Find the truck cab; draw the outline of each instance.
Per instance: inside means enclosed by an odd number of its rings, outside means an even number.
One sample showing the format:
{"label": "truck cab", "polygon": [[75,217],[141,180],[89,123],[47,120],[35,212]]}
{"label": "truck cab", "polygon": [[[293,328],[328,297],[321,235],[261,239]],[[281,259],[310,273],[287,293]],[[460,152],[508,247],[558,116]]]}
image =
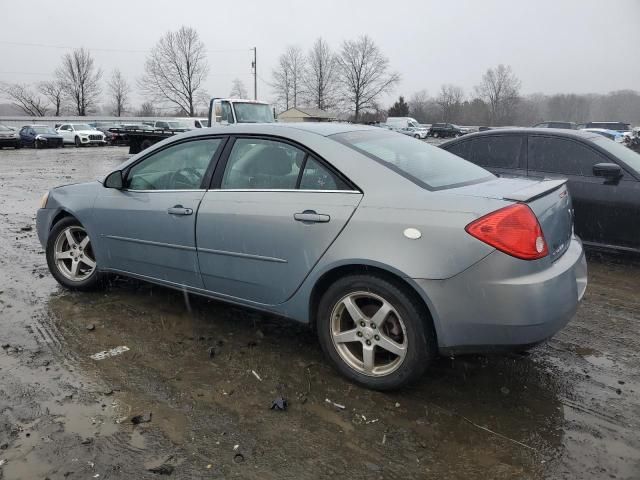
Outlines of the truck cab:
{"label": "truck cab", "polygon": [[210,103],[209,114],[209,124],[210,126],[240,123],[272,123],[275,121],[272,109],[268,103],[256,100],[240,99],[213,98]]}

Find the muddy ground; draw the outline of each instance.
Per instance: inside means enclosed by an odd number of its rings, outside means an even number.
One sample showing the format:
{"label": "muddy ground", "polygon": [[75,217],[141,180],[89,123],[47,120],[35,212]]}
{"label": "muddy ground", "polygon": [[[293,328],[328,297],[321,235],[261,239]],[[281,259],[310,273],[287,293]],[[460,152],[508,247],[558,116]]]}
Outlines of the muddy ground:
{"label": "muddy ground", "polygon": [[[304,327],[242,309],[119,278],[104,291],[86,294],[63,291],[48,273],[43,252],[35,234],[34,215],[41,195],[52,186],[96,178],[127,158],[126,147],[80,149],[0,151],[0,425],[0,479],[104,479],[185,478],[311,479],[322,478],[436,478],[441,479],[640,478],[640,261],[625,257],[589,255],[589,289],[574,321],[547,344],[521,355],[442,358],[415,387],[393,394],[370,392],[344,381],[324,361],[313,334]],[[102,361],[89,358],[94,353],[120,346],[130,350]],[[270,410],[271,402],[280,394],[289,400],[288,411]],[[131,417],[151,412],[150,422],[134,424]]]}

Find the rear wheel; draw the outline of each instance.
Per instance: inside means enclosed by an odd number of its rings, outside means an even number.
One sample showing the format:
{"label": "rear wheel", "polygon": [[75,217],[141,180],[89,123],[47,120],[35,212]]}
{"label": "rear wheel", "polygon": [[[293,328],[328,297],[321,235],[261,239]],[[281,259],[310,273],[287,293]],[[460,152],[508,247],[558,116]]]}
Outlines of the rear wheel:
{"label": "rear wheel", "polygon": [[433,359],[436,351],[435,334],[430,319],[422,307],[400,286],[381,277],[368,275],[354,275],[341,278],[329,288],[320,301],[317,321],[318,335],[324,352],[340,373],[358,384],[377,390],[392,390],[404,386],[420,377]]}
{"label": "rear wheel", "polygon": [[67,217],[55,224],[50,233],[47,244],[46,255],[48,266],[51,273],[58,282],[66,288],[80,290],[89,290],[94,288],[98,285],[99,279],[97,265],[90,238],[83,226],[75,218]]}

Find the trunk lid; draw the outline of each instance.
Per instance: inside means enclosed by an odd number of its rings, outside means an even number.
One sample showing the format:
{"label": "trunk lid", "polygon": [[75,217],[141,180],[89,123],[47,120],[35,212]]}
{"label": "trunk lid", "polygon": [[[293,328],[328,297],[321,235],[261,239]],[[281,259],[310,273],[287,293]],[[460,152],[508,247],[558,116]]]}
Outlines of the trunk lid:
{"label": "trunk lid", "polygon": [[543,231],[548,248],[550,258],[554,261],[563,255],[569,246],[573,232],[573,212],[571,199],[566,184],[566,180],[534,180],[523,178],[498,178],[490,181],[448,190],[448,193],[497,199],[527,204],[537,217]]}

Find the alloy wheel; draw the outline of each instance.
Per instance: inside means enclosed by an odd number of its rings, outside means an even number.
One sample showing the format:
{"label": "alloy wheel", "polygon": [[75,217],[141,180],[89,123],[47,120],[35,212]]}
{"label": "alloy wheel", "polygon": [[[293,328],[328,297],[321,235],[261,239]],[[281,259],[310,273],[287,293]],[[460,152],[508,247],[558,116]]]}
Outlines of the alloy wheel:
{"label": "alloy wheel", "polygon": [[94,272],[96,268],[96,263],[91,244],[90,239],[85,229],[79,226],[69,226],[60,232],[55,242],[54,249],[54,259],[55,265],[59,272],[66,278],[74,282],[80,282],[90,277]]}
{"label": "alloy wheel", "polygon": [[393,306],[386,300],[380,296],[370,292],[358,291],[346,295],[335,304],[331,314],[331,335],[333,343],[342,360],[353,369],[360,373],[368,376],[379,377],[388,375],[398,369],[407,355],[408,341],[405,325],[401,317]]}

